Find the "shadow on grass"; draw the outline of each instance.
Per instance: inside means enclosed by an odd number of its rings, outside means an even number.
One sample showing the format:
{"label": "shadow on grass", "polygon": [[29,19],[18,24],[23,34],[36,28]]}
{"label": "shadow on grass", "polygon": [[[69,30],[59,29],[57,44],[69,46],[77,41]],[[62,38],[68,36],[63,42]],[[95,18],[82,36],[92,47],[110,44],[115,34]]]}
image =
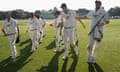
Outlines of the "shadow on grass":
{"label": "shadow on grass", "polygon": [[29,43],[29,45],[25,47],[25,48],[20,50],[20,56],[18,57],[14,60],[13,61],[10,57],[0,62],[0,72],[17,72],[22,68],[33,59],[26,60],[30,57],[28,56],[31,56],[32,53],[30,53],[31,43]]}
{"label": "shadow on grass", "polygon": [[58,72],[58,64],[59,60],[58,62],[59,58],[59,57],[61,53],[57,54],[55,54],[49,63],[48,66],[43,66],[39,69],[35,71],[39,72]]}
{"label": "shadow on grass", "polygon": [[19,46],[22,46],[27,43],[31,42],[31,39],[28,39],[24,41],[19,44]]}
{"label": "shadow on grass", "polygon": [[52,49],[56,47],[55,44],[55,40],[53,40],[49,45],[45,47],[47,50]]}
{"label": "shadow on grass", "polygon": [[67,72],[66,68],[67,69],[68,58],[67,60],[66,58],[66,61],[65,59],[62,67],[61,72]]}
{"label": "shadow on grass", "polygon": [[89,62],[88,67],[89,72],[104,72],[100,66],[96,63],[94,64],[90,63]]}
{"label": "shadow on grass", "polygon": [[71,57],[73,58],[73,61],[68,71],[67,71],[67,67],[68,59],[64,60],[63,66],[62,67],[61,72],[76,72],[75,70],[78,62],[78,57],[76,56]]}
{"label": "shadow on grass", "polygon": [[67,71],[70,72],[77,72],[75,70],[78,62],[78,58],[79,57],[75,56],[73,57],[73,61],[69,70]]}

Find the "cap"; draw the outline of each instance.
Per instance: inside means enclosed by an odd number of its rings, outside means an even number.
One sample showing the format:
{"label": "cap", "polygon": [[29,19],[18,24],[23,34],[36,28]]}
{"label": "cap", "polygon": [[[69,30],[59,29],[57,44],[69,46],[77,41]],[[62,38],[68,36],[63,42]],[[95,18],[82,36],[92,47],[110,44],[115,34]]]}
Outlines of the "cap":
{"label": "cap", "polygon": [[67,7],[66,4],[67,3],[62,3],[61,6],[61,8],[66,7]]}

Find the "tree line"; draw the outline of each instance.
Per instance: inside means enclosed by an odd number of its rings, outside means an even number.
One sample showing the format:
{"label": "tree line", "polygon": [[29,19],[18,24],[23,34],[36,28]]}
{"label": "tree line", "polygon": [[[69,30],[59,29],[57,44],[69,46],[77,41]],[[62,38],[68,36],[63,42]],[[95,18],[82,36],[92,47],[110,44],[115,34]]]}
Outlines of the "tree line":
{"label": "tree line", "polygon": [[[12,17],[16,19],[28,19],[30,15],[30,12],[22,10],[23,9],[19,9],[11,11]],[[41,16],[42,16],[47,19],[51,19],[55,16],[53,16],[54,12],[54,9],[51,9],[47,11],[45,10],[43,10],[39,11],[41,10],[37,10],[34,12],[39,12]],[[108,10],[108,12],[110,17],[113,18],[120,18],[120,7],[115,7]],[[90,10],[84,9],[77,9],[79,10],[75,10],[79,16],[82,16],[87,14]],[[6,13],[4,11],[0,11],[0,20],[1,20],[5,19],[4,13]]]}

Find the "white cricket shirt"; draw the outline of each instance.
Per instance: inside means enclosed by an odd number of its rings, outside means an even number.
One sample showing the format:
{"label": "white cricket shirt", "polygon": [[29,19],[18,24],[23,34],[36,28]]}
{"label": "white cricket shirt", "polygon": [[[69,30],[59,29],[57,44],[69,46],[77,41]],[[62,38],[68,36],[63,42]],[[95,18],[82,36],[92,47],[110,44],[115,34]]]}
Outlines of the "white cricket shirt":
{"label": "white cricket shirt", "polygon": [[64,21],[65,19],[64,23],[64,27],[74,27],[75,25],[76,24],[77,24],[75,17],[77,16],[76,12],[72,10],[68,10],[68,12],[66,13],[62,12],[61,14]]}
{"label": "white cricket shirt", "polygon": [[2,28],[5,29],[5,30],[7,34],[16,33],[18,31],[17,28],[17,23],[15,19],[12,18],[11,17],[9,22],[6,18],[3,22]]}

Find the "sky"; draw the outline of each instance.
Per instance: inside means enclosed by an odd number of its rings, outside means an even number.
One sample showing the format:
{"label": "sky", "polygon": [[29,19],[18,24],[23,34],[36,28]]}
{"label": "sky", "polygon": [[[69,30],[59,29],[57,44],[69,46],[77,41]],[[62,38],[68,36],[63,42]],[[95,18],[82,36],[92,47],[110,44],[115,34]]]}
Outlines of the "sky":
{"label": "sky", "polygon": [[[60,6],[62,3],[66,3],[69,9],[73,9],[75,10],[81,8],[85,8],[91,10],[95,8],[95,6],[94,1],[96,0],[0,0],[0,11],[6,11],[18,9],[24,9],[26,11],[30,11],[32,12],[36,10],[44,10],[42,9],[46,10],[53,9],[55,7],[57,7],[60,11]],[[106,10],[110,10],[108,9],[118,6],[120,7],[120,0],[100,0],[102,1],[102,5]]]}

